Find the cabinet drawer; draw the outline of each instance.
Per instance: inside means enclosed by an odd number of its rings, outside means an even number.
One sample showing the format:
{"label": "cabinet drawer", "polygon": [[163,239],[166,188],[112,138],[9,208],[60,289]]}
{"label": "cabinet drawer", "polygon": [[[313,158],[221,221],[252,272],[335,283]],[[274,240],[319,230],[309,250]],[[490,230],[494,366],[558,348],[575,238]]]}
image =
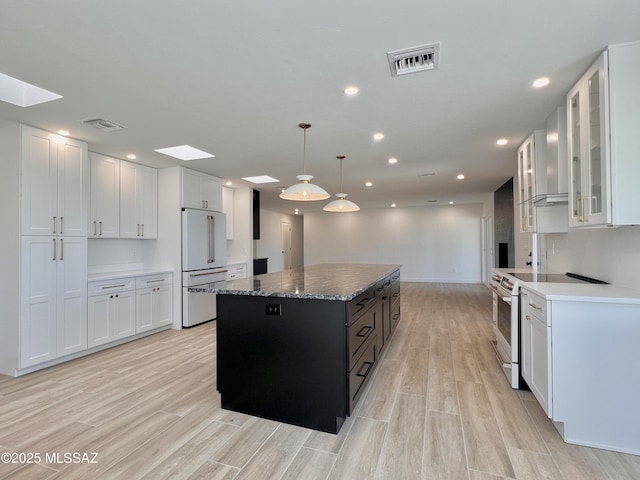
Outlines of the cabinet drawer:
{"label": "cabinet drawer", "polygon": [[363,350],[363,346],[367,341],[376,332],[376,308],[370,304],[370,308],[360,316],[357,321],[352,324],[348,327],[349,343],[349,369],[351,369],[356,361],[361,355]]}
{"label": "cabinet drawer", "polygon": [[376,285],[370,287],[365,291],[349,302],[349,326],[357,320],[357,319],[371,303],[375,300],[376,290]]}
{"label": "cabinet drawer", "polygon": [[229,265],[228,268],[227,277],[226,275],[227,280],[231,280],[235,279],[244,278],[247,276],[247,268],[246,264],[239,264],[235,265]]}
{"label": "cabinet drawer", "polygon": [[172,284],[172,274],[169,273],[165,274],[161,274],[147,275],[139,277],[136,277],[136,288],[158,287],[159,286]]}
{"label": "cabinet drawer", "polygon": [[400,282],[398,281],[393,281],[395,282],[391,282],[390,290],[391,304],[393,305],[399,301],[400,297]]}
{"label": "cabinet drawer", "polygon": [[118,278],[107,280],[88,282],[88,296],[94,296],[112,293],[116,293],[129,290],[133,290],[135,286],[134,278],[130,277],[126,278]]}
{"label": "cabinet drawer", "polygon": [[527,303],[528,304],[523,306],[528,312],[531,316],[537,319],[544,324],[547,325],[547,315],[546,300],[543,298],[533,294],[529,292],[524,298]]}
{"label": "cabinet drawer", "polygon": [[351,415],[358,400],[365,389],[366,383],[374,369],[377,357],[376,348],[375,336],[371,336],[366,344],[363,354],[358,360],[349,374],[349,384],[350,400],[349,411]]}
{"label": "cabinet drawer", "polygon": [[391,309],[390,317],[391,329],[395,329],[400,319],[400,304],[398,301]]}

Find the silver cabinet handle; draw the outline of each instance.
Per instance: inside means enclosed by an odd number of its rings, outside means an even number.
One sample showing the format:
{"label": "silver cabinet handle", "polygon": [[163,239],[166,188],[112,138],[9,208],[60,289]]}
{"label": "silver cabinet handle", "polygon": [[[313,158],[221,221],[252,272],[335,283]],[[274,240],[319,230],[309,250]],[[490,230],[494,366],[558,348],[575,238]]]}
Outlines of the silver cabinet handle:
{"label": "silver cabinet handle", "polygon": [[530,306],[535,309],[539,311],[543,310],[542,309],[542,308],[532,303],[529,303],[529,307]]}
{"label": "silver cabinet handle", "polygon": [[99,234],[101,237],[102,233],[102,221],[100,221],[98,222],[99,226]]}
{"label": "silver cabinet handle", "polygon": [[61,262],[64,258],[63,259],[64,253],[64,243],[63,239],[60,239],[60,251],[61,249],[60,256],[60,257]]}
{"label": "silver cabinet handle", "polygon": [[93,221],[93,235],[96,236],[97,234],[97,222],[95,221]]}
{"label": "silver cabinet handle", "polygon": [[54,239],[52,239],[53,245],[53,256],[52,260],[55,261],[57,256],[56,244],[56,240]]}
{"label": "silver cabinet handle", "polygon": [[140,224],[137,224],[137,235],[139,238],[140,234]]}
{"label": "silver cabinet handle", "polygon": [[55,216],[51,217],[53,218],[53,229],[52,233],[55,234],[56,234],[56,221],[57,217]]}
{"label": "silver cabinet handle", "polygon": [[141,224],[141,232],[142,232],[141,236],[144,237],[144,224]]}
{"label": "silver cabinet handle", "polygon": [[118,285],[104,286],[100,288],[104,289],[121,288],[127,286],[124,284],[120,284]]}
{"label": "silver cabinet handle", "polygon": [[64,225],[63,222],[63,218],[61,215],[60,220],[60,234],[63,234],[63,228],[64,230],[63,225]]}

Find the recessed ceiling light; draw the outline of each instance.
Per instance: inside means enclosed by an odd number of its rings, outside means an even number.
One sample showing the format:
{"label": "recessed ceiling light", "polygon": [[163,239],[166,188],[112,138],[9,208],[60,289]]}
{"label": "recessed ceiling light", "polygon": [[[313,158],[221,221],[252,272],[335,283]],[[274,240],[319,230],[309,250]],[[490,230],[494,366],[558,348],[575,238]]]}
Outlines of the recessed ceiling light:
{"label": "recessed ceiling light", "polygon": [[344,93],[347,95],[351,96],[355,95],[359,92],[359,88],[355,86],[349,86],[344,89]]}
{"label": "recessed ceiling light", "polygon": [[15,105],[22,107],[27,107],[55,100],[62,98],[63,96],[17,79],[7,75],[0,73],[0,100]]}
{"label": "recessed ceiling light", "polygon": [[224,184],[227,186],[231,186],[233,185],[232,181],[228,181]]}
{"label": "recessed ceiling light", "polygon": [[392,157],[388,159],[388,163],[390,164],[394,164],[398,163],[398,162],[397,158],[393,157]]}
{"label": "recessed ceiling light", "polygon": [[458,174],[456,178],[460,180],[465,178],[464,174]]}
{"label": "recessed ceiling light", "polygon": [[453,201],[449,201],[450,206],[451,205],[455,203]]}
{"label": "recessed ceiling light", "polygon": [[391,205],[392,208],[395,208],[396,206],[395,202],[394,204],[393,202]]}
{"label": "recessed ceiling light", "polygon": [[243,180],[256,184],[275,183],[279,182],[280,180],[274,178],[267,175],[259,175],[261,176],[242,177]]}
{"label": "recessed ceiling light", "polygon": [[371,187],[373,185],[371,181],[367,181],[365,184],[366,187]]}
{"label": "recessed ceiling light", "polygon": [[297,215],[299,214],[299,209],[296,208],[294,211],[294,214]]}
{"label": "recessed ceiling light", "polygon": [[64,136],[69,136],[70,134],[71,133],[67,130],[59,130],[58,129],[57,134]]}
{"label": "recessed ceiling light", "polygon": [[550,84],[550,79],[547,77],[542,77],[535,80],[534,81],[532,85],[535,88],[541,88],[546,86]]}
{"label": "recessed ceiling light", "polygon": [[373,134],[373,138],[375,141],[379,141],[385,138],[384,134],[380,132],[377,132]]}
{"label": "recessed ceiling light", "polygon": [[187,145],[178,146],[158,149],[154,151],[185,161],[194,160],[208,158],[212,158],[216,156],[209,153]]}
{"label": "recessed ceiling light", "polygon": [[134,160],[138,157],[134,154],[130,153],[131,154],[127,154],[127,158],[131,160]]}
{"label": "recessed ceiling light", "polygon": [[496,141],[496,144],[499,146],[503,146],[507,144],[508,142],[509,141],[505,138],[501,138]]}

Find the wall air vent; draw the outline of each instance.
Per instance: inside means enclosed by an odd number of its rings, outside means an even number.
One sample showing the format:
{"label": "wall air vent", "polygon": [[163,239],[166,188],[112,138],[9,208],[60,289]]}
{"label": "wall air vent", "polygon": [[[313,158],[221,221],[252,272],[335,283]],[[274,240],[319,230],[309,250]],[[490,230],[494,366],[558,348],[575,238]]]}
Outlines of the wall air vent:
{"label": "wall air vent", "polygon": [[81,120],[82,123],[86,124],[103,131],[114,131],[124,129],[125,127],[121,125],[111,121],[96,117],[94,118],[90,118]]}
{"label": "wall air vent", "polygon": [[399,50],[388,52],[387,55],[392,76],[396,76],[423,71],[438,69],[439,65],[440,57],[439,53],[440,49],[440,43],[436,43],[429,45],[425,45]]}

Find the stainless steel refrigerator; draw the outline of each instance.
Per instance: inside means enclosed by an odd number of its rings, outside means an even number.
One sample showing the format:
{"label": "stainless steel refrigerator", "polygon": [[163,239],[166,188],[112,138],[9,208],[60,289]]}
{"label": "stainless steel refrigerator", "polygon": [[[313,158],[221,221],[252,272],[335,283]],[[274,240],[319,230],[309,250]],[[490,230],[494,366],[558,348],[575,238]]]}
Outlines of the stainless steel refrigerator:
{"label": "stainless steel refrigerator", "polygon": [[216,318],[216,303],[215,294],[188,292],[188,287],[198,286],[225,281],[227,272],[226,217],[225,213],[194,209],[182,209],[182,278],[183,294],[182,323],[184,327],[190,327]]}

